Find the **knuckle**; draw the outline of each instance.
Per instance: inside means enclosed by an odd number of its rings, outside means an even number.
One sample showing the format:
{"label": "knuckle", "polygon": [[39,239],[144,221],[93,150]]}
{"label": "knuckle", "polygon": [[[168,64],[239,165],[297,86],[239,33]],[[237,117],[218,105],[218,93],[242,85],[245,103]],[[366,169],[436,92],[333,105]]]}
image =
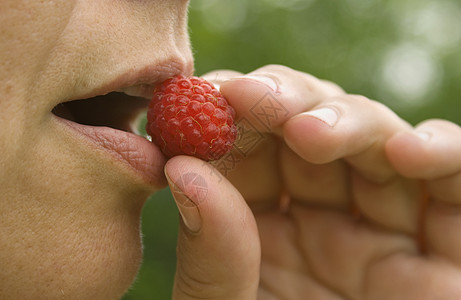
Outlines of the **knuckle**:
{"label": "knuckle", "polygon": [[447,120],[439,119],[428,119],[416,125],[417,130],[418,129],[430,127],[431,128],[443,130],[448,130],[452,131],[459,132],[461,131],[461,127],[457,124],[453,122]]}
{"label": "knuckle", "polygon": [[372,114],[379,119],[383,116],[383,119],[396,119],[401,120],[394,111],[393,111],[386,105],[379,101],[373,100],[361,95],[349,94],[342,97],[348,103],[355,109],[359,108],[368,111],[368,113]]}
{"label": "knuckle", "polygon": [[333,82],[328,80],[321,80],[326,90],[330,96],[341,95],[345,94],[345,93],[344,89],[340,87],[340,86]]}
{"label": "knuckle", "polygon": [[175,283],[176,291],[175,291],[177,295],[182,295],[182,297],[186,297],[188,299],[214,299],[218,298],[214,294],[217,290],[214,283],[210,281],[206,281],[197,277],[196,274],[193,275],[185,270],[176,273]]}
{"label": "knuckle", "polygon": [[277,64],[268,64],[254,71],[255,72],[260,72],[260,71],[272,73],[285,72],[293,72],[294,70],[286,66]]}

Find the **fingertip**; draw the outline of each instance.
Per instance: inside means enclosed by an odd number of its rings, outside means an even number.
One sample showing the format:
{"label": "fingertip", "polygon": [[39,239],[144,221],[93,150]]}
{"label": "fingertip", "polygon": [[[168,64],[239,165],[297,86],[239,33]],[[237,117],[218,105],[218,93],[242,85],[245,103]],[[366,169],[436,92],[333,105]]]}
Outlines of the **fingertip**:
{"label": "fingertip", "polygon": [[191,212],[190,207],[196,207],[201,217],[203,225],[202,231],[213,234],[221,231],[228,227],[245,226],[237,220],[242,220],[250,215],[249,208],[245,201],[237,189],[217,170],[210,164],[197,158],[189,156],[175,156],[169,160],[165,166],[165,173],[168,180],[179,209],[184,209]]}
{"label": "fingertip", "polygon": [[286,142],[289,147],[302,158],[309,162],[317,164],[321,164],[330,162],[338,157],[338,154],[341,148],[338,144],[339,140],[332,137],[331,130],[338,120],[338,114],[332,110],[327,108],[323,108],[316,110],[300,114],[293,117],[286,122],[283,127],[283,135]]}
{"label": "fingertip", "polygon": [[417,132],[416,130],[412,132],[400,132],[391,137],[386,143],[385,148],[388,158],[391,164],[397,172],[406,177],[413,178],[425,178],[432,175],[430,174],[434,171],[430,169],[430,164],[431,158],[428,152],[428,145],[430,138],[430,134],[424,131]]}
{"label": "fingertip", "polygon": [[448,121],[435,119],[425,121],[417,126],[414,131],[408,132],[402,132],[397,134],[388,141],[386,149],[389,159],[395,168],[403,175],[409,177],[429,180],[452,175],[461,171],[461,129],[458,125]]}
{"label": "fingertip", "polygon": [[177,255],[177,268],[174,291],[176,298],[189,299],[185,295],[192,296],[196,298],[224,298],[230,295],[237,295],[234,299],[248,299],[247,294],[255,294],[259,277],[260,249],[256,222],[242,197],[226,178],[219,176],[211,165],[194,157],[186,156],[177,156],[170,159],[165,166],[165,172],[168,179],[180,213],[182,221],[178,234]]}
{"label": "fingertip", "polygon": [[310,109],[315,106],[326,98],[344,93],[340,88],[330,83],[326,83],[311,75],[291,69],[285,66],[277,65],[269,65],[258,69],[248,74],[231,78],[221,83],[220,89],[224,96],[235,109],[239,118],[244,118],[253,125],[256,130],[263,132],[279,132],[281,125],[294,116]]}
{"label": "fingertip", "polygon": [[223,95],[234,109],[239,120],[244,120],[259,132],[270,132],[284,122],[291,111],[291,108],[280,91],[279,84],[274,76],[258,74],[250,74],[248,75],[232,78],[221,83],[220,89]]}
{"label": "fingertip", "polygon": [[164,171],[173,194],[178,193],[184,194],[194,205],[198,207],[202,206],[202,203],[207,202],[209,197],[209,191],[214,192],[213,187],[217,185],[212,176],[211,167],[208,163],[192,156],[181,155],[175,156],[168,160],[165,166]]}

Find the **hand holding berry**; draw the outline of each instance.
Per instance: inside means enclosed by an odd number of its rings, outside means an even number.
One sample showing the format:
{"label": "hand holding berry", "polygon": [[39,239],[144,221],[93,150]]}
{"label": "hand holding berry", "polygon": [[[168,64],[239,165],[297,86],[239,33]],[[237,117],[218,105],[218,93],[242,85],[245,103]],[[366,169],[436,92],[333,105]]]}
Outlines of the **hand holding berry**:
{"label": "hand holding berry", "polygon": [[[177,156],[167,163],[166,172],[178,203],[193,204],[188,206],[178,204],[184,220],[179,240],[178,269],[176,280],[176,297],[187,295],[233,299],[311,298],[316,299],[456,299],[461,295],[460,240],[457,225],[461,223],[459,190],[460,176],[461,130],[457,125],[444,121],[427,121],[414,128],[381,104],[361,96],[349,95],[335,85],[285,67],[268,65],[246,76],[228,71],[219,71],[206,75],[220,83],[222,93],[237,112],[237,119],[245,117],[264,138],[245,159],[236,164],[227,179],[210,172],[210,167],[191,157]],[[287,112],[272,119],[270,128],[261,125],[253,109],[268,92]],[[201,198],[179,180],[184,173],[197,173],[207,184],[207,195]],[[421,204],[428,194],[431,201],[423,211]],[[196,281],[205,282],[205,288],[197,289]]]}

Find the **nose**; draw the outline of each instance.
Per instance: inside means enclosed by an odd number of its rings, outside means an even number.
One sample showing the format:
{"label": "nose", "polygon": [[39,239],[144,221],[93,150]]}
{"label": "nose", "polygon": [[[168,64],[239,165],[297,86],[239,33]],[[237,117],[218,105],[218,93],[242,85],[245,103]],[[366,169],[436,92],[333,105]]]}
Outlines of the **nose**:
{"label": "nose", "polygon": [[174,58],[182,68],[183,75],[192,75],[193,71],[193,57],[190,45],[188,30],[187,8],[189,3],[189,0],[137,1],[128,0],[124,2],[124,7],[120,8],[120,14],[126,17],[121,23],[119,31],[121,32],[125,31],[126,44],[130,44],[131,46],[140,49],[141,55],[146,54],[145,50],[148,49],[151,55],[163,55],[166,57]]}
{"label": "nose", "polygon": [[187,23],[187,8],[189,1],[181,0],[164,0],[160,1],[144,0],[126,0],[122,1],[110,2],[110,6],[106,1],[87,1],[91,7],[85,9],[86,26],[88,27],[88,34],[93,38],[92,42],[98,50],[92,53],[105,52],[99,56],[102,61],[101,65],[106,67],[109,60],[115,68],[126,69],[128,65],[135,66],[156,64],[160,61],[174,61],[180,73],[190,76],[193,72],[193,58],[189,38]]}
{"label": "nose", "polygon": [[187,9],[189,1],[185,0],[139,1],[126,0],[117,8],[114,15],[105,16],[110,19],[118,19],[111,23],[120,33],[124,33],[124,39],[130,39],[132,43],[138,44],[146,42],[146,46],[154,48],[171,47],[181,51],[190,51],[189,37],[187,27]]}

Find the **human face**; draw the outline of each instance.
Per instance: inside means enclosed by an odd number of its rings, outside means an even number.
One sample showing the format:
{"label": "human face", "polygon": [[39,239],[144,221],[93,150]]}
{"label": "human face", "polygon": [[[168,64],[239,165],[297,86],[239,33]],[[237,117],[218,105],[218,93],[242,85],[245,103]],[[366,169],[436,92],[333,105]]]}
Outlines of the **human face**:
{"label": "human face", "polygon": [[[163,172],[164,158],[155,146],[143,138],[130,133],[129,121],[145,107],[154,85],[165,78],[177,74],[190,75],[193,71],[187,28],[187,0],[60,0],[50,1],[28,0],[1,0],[0,5],[0,265],[0,299],[30,299],[40,296],[44,298],[107,299],[119,298],[131,284],[141,261],[139,222],[142,207],[148,195],[165,185]],[[114,91],[123,91],[135,97],[120,93],[94,98]],[[63,104],[76,99],[89,99]]]}

